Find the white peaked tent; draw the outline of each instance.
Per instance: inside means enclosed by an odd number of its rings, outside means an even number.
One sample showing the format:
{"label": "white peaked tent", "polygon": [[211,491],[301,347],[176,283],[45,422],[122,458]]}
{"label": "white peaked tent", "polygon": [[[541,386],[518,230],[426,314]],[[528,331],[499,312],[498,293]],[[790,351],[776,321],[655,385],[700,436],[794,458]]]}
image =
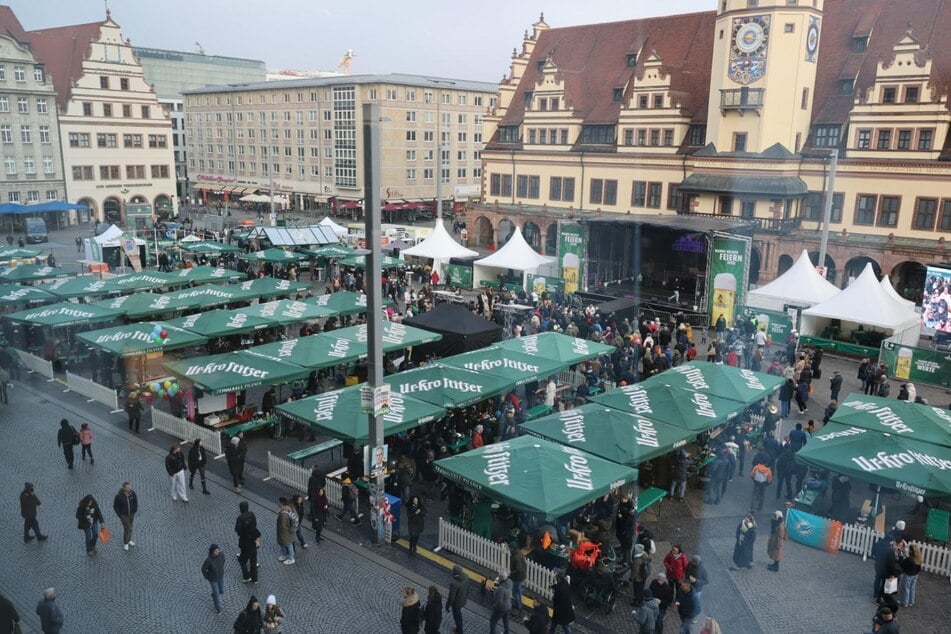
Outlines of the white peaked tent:
{"label": "white peaked tent", "polygon": [[916,303],[903,297],[896,291],[890,281],[889,276],[884,275],[880,283],[886,293],[901,304],[906,306],[913,310],[916,308]]}
{"label": "white peaked tent", "polygon": [[768,284],[748,292],[747,297],[747,305],[768,310],[782,310],[784,305],[812,306],[828,300],[841,291],[820,275],[811,261],[807,251],[803,250],[802,254],[790,269]]}
{"label": "white peaked tent", "polygon": [[917,313],[890,296],[881,286],[870,264],[867,264],[861,275],[848,287],[833,297],[802,312],[801,334],[812,336],[821,336],[832,319],[841,320],[841,333],[847,333],[861,325],[882,331],[891,336],[894,341],[904,344],[917,344],[920,336],[920,325]]}
{"label": "white peaked tent", "polygon": [[401,250],[401,255],[428,258],[441,261],[447,261],[452,258],[470,258],[478,256],[478,252],[462,246],[450,236],[441,220],[437,220],[431,234],[419,243],[407,249]]}
{"label": "white peaked tent", "polygon": [[476,287],[483,280],[495,280],[497,275],[511,269],[522,273],[524,283],[524,273],[536,273],[539,267],[555,262],[556,258],[541,255],[534,251],[525,240],[520,228],[516,226],[514,231],[508,241],[499,249],[490,255],[474,262],[474,271],[473,282]]}
{"label": "white peaked tent", "polygon": [[318,224],[319,225],[328,227],[338,236],[348,235],[348,229],[338,224],[328,217],[324,217]]}

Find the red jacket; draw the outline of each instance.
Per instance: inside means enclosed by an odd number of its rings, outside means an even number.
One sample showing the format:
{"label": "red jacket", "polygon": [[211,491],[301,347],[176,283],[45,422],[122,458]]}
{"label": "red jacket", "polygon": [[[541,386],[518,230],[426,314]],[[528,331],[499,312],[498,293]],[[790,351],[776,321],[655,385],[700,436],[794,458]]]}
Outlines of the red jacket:
{"label": "red jacket", "polygon": [[686,556],[683,552],[675,556],[671,550],[664,558],[663,563],[667,577],[670,582],[675,582],[684,578],[686,568],[688,561]]}

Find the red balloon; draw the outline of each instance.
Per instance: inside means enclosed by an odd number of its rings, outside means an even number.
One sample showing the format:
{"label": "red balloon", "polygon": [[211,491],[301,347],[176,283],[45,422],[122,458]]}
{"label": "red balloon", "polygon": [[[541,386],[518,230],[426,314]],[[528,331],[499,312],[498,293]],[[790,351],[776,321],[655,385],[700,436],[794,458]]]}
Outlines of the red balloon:
{"label": "red balloon", "polygon": [[161,339],[165,339],[169,336],[168,335],[167,331],[163,330],[160,333],[160,334]]}

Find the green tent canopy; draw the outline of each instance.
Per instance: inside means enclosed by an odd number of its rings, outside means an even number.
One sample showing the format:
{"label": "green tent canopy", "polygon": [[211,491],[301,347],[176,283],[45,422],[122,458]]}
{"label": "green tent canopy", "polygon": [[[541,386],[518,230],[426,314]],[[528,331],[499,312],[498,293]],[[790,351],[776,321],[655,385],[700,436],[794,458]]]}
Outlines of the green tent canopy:
{"label": "green tent canopy", "polygon": [[514,382],[497,376],[453,368],[437,363],[391,375],[385,378],[385,382],[389,384],[392,392],[411,396],[447,408],[459,408],[474,404],[492,397],[508,390],[514,386]]}
{"label": "green tent canopy", "polygon": [[258,297],[268,299],[308,292],[312,288],[310,284],[302,282],[280,279],[272,277],[263,277],[241,282],[235,286],[242,290],[252,292]]}
{"label": "green tent canopy", "polygon": [[571,365],[595,358],[602,354],[610,354],[616,349],[612,346],[553,332],[548,332],[535,335],[519,337],[499,343],[498,347],[534,356],[538,356],[559,361]]}
{"label": "green tent canopy", "polygon": [[[360,414],[360,385],[313,396],[277,406],[278,414],[297,422],[313,427],[322,433],[338,439],[360,445],[368,443],[368,417]],[[405,395],[390,393],[390,412],[382,416],[385,437],[440,418],[447,413],[443,408]]]}
{"label": "green tent canopy", "polygon": [[104,299],[91,304],[105,308],[117,310],[130,319],[136,319],[153,316],[163,315],[184,310],[195,306],[197,302],[184,299],[176,299],[167,294],[161,294],[145,292]]}
{"label": "green tent canopy", "polygon": [[441,364],[446,366],[499,376],[508,380],[514,381],[517,386],[531,381],[556,374],[565,368],[568,364],[538,356],[532,356],[509,350],[504,350],[495,346],[451,356],[441,360]]}
{"label": "green tent canopy", "polygon": [[246,314],[265,319],[273,323],[285,325],[318,319],[334,314],[330,311],[319,307],[313,304],[294,300],[277,300],[270,302],[255,304],[240,310]]}
{"label": "green tent canopy", "polygon": [[256,262],[266,262],[278,264],[286,264],[295,263],[302,259],[307,258],[306,254],[279,248],[270,248],[265,250],[240,255],[238,259],[248,260]]}
{"label": "green tent canopy", "polygon": [[[385,321],[381,321],[383,346],[385,352],[416,346],[440,340],[442,335],[425,330],[404,325],[400,323]],[[336,336],[346,338],[366,344],[368,339],[367,324],[344,328],[333,331]]]}
{"label": "green tent canopy", "polygon": [[113,277],[106,280],[107,286],[111,291],[137,291],[162,288],[179,284],[173,274],[156,271],[142,271]]}
{"label": "green tent canopy", "polygon": [[811,437],[806,445],[795,454],[798,462],[825,469],[884,487],[926,497],[951,497],[951,449],[896,434],[884,434],[859,427],[842,425],[830,422],[819,432]]}
{"label": "green tent canopy", "polygon": [[658,381],[647,380],[643,382],[620,387],[590,398],[589,400],[604,406],[681,427],[698,433],[720,425],[735,417],[746,408],[745,404],[702,392],[695,392],[664,384],[660,380],[667,376],[667,371],[650,378]]}
{"label": "green tent canopy", "polygon": [[182,249],[191,253],[212,255],[221,254],[242,252],[241,248],[229,244],[213,241],[202,241],[204,242],[184,243],[180,245]]}
{"label": "green tent canopy", "polygon": [[927,405],[853,393],[842,399],[830,422],[848,426],[858,427],[892,435],[947,447],[951,447],[951,411]]}
{"label": "green tent canopy", "polygon": [[0,248],[0,259],[4,260],[15,259],[28,259],[38,257],[42,252],[39,250],[30,249],[15,247]]}
{"label": "green tent canopy", "polygon": [[[89,345],[123,357],[128,357],[160,351],[201,346],[208,340],[204,337],[162,322],[141,322],[116,327],[80,333],[75,337]],[[151,337],[156,324],[169,335],[158,343]]]}
{"label": "green tent canopy", "polygon": [[108,280],[87,276],[76,277],[64,278],[38,284],[35,287],[48,292],[62,298],[72,298],[81,297],[88,298],[106,295],[117,292],[108,284]]}
{"label": "green tent canopy", "polygon": [[10,320],[51,327],[60,327],[113,320],[122,313],[117,310],[109,309],[99,306],[64,301],[59,303],[33,308],[13,313],[5,316]]}
{"label": "green tent canopy", "polygon": [[291,363],[312,369],[317,369],[355,362],[367,356],[367,347],[365,343],[360,343],[336,335],[336,330],[328,333],[323,333],[255,346],[247,349],[281,359]]}
{"label": "green tent canopy", "polygon": [[345,258],[353,256],[356,252],[353,248],[343,244],[329,244],[317,248],[309,249],[302,249],[302,252],[312,257],[333,258]]}
{"label": "green tent canopy", "polygon": [[66,269],[57,267],[50,267],[45,265],[30,264],[26,265],[21,265],[0,270],[0,283],[16,283],[66,277],[75,277],[77,274]]}
{"label": "green tent canopy", "polygon": [[60,298],[53,294],[37,286],[17,285],[5,284],[0,286],[0,307],[4,307],[23,304],[54,301],[58,301]]}
{"label": "green tent canopy", "polygon": [[227,310],[217,309],[178,318],[167,322],[176,327],[184,329],[209,338],[248,333],[275,325],[270,320],[248,314],[241,309],[235,310]]}
{"label": "green tent canopy", "polygon": [[595,404],[586,405],[547,416],[523,424],[519,427],[523,432],[582,450],[613,462],[633,467],[643,462],[666,454],[692,440],[697,434],[684,428]]}
{"label": "green tent canopy", "polygon": [[[366,256],[354,256],[339,260],[338,264],[342,266],[349,266],[359,268],[366,268]],[[400,259],[391,256],[383,255],[381,259],[381,268],[386,269],[397,268],[406,265],[406,262]]]}
{"label": "green tent canopy", "polygon": [[243,280],[247,278],[247,274],[230,269],[219,267],[217,268],[209,266],[197,266],[189,268],[185,268],[171,272],[177,284],[194,284],[217,283],[226,282],[234,280]]}
{"label": "green tent canopy", "polygon": [[636,479],[638,470],[608,461],[575,448],[528,436],[522,436],[513,440],[489,445],[434,462],[435,472],[465,487],[519,510],[544,516],[545,520],[552,520],[581,507],[593,500]]}
{"label": "green tent canopy", "polygon": [[310,370],[283,361],[279,359],[246,351],[237,351],[228,353],[188,359],[164,364],[165,368],[176,377],[190,382],[210,394],[220,394],[237,391],[260,385],[279,385],[308,377]]}
{"label": "green tent canopy", "polygon": [[[327,308],[340,315],[350,315],[363,313],[367,313],[367,295],[360,293],[355,293],[347,291],[340,291],[338,292],[317,296],[309,300],[319,306]],[[394,305],[391,299],[387,298],[383,301],[384,307]]]}
{"label": "green tent canopy", "polygon": [[210,284],[187,288],[165,294],[173,299],[187,301],[192,305],[205,309],[226,304],[242,302],[249,302],[257,298],[257,293],[252,290],[243,290],[239,286],[231,285]]}
{"label": "green tent canopy", "polygon": [[780,388],[785,381],[783,377],[725,365],[698,361],[673,367],[642,382],[645,387],[652,387],[656,385],[669,385],[693,391],[712,394],[748,405],[751,405],[765,398]]}

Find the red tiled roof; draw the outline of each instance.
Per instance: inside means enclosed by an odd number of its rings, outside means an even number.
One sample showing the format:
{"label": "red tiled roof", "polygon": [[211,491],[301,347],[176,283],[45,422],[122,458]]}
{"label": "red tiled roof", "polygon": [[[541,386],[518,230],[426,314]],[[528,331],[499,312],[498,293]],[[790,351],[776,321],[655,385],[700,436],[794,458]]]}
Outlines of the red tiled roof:
{"label": "red tiled roof", "polygon": [[0,34],[7,35],[22,45],[30,46],[29,37],[11,8],[6,5],[0,5]]}
{"label": "red tiled roof", "polygon": [[82,63],[90,52],[91,42],[99,37],[101,22],[67,26],[32,31],[28,33],[35,56],[45,64],[47,73],[51,76],[57,92],[57,101],[61,108],[68,102],[74,82],[82,75]]}

